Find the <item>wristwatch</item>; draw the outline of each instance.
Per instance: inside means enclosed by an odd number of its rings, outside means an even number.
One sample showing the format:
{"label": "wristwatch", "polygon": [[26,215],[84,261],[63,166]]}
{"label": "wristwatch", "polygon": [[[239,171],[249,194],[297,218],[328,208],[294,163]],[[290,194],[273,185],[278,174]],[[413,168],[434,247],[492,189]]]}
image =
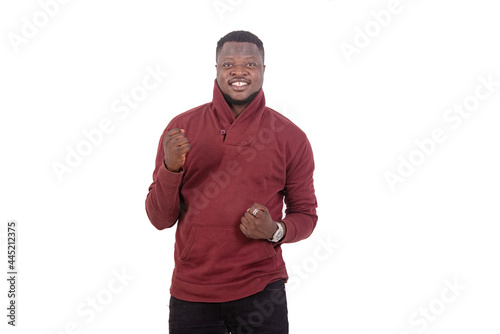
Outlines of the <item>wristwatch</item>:
{"label": "wristwatch", "polygon": [[276,223],[278,227],[277,231],[276,231],[271,239],[267,239],[269,240],[267,241],[276,242],[280,241],[283,237],[284,229],[281,223],[277,222]]}

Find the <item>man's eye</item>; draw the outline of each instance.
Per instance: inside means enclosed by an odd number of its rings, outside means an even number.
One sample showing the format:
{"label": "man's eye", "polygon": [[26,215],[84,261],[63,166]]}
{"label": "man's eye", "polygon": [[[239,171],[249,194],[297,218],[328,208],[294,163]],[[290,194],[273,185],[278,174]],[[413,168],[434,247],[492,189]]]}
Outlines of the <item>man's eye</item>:
{"label": "man's eye", "polygon": [[247,66],[250,67],[255,67],[258,65],[255,63],[248,63]]}
{"label": "man's eye", "polygon": [[222,66],[225,67],[230,67],[233,65],[230,63],[223,63]]}

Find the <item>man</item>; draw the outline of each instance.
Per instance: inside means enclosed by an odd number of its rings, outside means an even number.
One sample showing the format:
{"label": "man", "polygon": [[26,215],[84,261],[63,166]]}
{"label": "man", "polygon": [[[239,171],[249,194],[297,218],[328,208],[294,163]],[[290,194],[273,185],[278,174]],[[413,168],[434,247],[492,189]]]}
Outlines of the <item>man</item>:
{"label": "man", "polygon": [[[216,52],[216,78],[214,86],[213,101],[183,113],[172,119],[160,139],[153,178],[146,201],[146,210],[151,223],[159,230],[171,227],[178,221],[174,254],[175,266],[172,279],[169,323],[170,333],[288,333],[287,305],[284,284],[288,278],[280,244],[295,242],[308,237],[315,227],[317,220],[313,178],[314,163],[311,147],[305,134],[288,119],[266,106],[263,90],[264,50],[261,40],[250,32],[234,31],[225,36],[218,42]],[[286,216],[282,218],[283,200],[286,205]]]}

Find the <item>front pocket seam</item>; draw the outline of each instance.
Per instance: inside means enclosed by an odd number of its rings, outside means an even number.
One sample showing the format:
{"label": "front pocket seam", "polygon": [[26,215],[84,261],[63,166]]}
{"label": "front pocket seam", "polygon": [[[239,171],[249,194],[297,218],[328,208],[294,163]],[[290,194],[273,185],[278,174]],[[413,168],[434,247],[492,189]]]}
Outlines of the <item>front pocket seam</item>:
{"label": "front pocket seam", "polygon": [[198,233],[198,226],[194,224],[191,228],[186,244],[186,245],[179,258],[182,261],[186,261],[189,257],[192,248],[195,242],[197,233]]}

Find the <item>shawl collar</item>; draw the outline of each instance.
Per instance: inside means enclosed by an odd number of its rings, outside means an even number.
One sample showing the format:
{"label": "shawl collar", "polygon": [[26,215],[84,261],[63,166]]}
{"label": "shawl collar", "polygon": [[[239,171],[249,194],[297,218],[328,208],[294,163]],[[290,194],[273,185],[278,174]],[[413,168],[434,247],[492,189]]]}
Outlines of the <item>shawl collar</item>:
{"label": "shawl collar", "polygon": [[215,122],[219,127],[219,131],[225,130],[225,135],[221,135],[225,145],[246,146],[251,144],[260,128],[262,118],[266,108],[265,103],[265,96],[262,88],[252,101],[236,119],[234,116],[230,107],[224,98],[216,80],[214,81],[213,100],[210,104],[210,113]]}

